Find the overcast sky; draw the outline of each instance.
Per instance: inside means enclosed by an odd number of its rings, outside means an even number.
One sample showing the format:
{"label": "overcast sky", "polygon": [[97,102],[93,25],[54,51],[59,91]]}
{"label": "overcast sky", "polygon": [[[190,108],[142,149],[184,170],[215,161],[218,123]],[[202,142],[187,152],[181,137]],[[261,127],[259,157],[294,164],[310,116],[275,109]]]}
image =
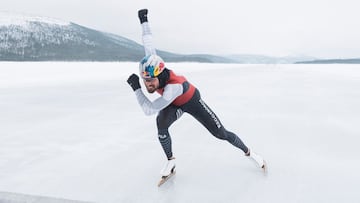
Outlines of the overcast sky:
{"label": "overcast sky", "polygon": [[155,44],[158,49],[184,54],[197,53],[220,54],[260,54],[274,56],[299,55],[305,55],[323,58],[343,58],[360,57],[360,1],[356,0],[231,0],[219,0],[215,1],[203,0],[183,0],[179,1],[153,0],[33,0],[29,1],[19,0],[1,0],[1,10],[24,13],[56,18],[76,23],[87,27],[120,35],[131,39],[137,42],[141,43],[141,31],[136,11],[142,8],[148,8],[150,25],[153,31]]}

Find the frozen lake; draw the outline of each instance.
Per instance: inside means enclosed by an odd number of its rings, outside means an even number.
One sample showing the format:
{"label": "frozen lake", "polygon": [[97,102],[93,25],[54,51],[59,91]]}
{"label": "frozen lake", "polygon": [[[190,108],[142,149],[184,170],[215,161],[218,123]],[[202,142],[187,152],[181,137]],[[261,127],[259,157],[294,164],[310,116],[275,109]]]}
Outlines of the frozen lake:
{"label": "frozen lake", "polygon": [[359,144],[360,140],[360,65],[258,65],[177,63],[166,64],[169,68],[185,76],[200,89],[203,98],[219,117],[226,128],[238,134],[244,142],[264,157],[269,165],[269,172],[265,177],[242,152],[231,145],[215,138],[190,116],[186,114],[169,129],[173,140],[174,155],[177,159],[177,173],[175,178],[158,189],[159,172],[166,159],[158,142],[154,116],[147,117],[142,112],[131,89],[126,82],[127,77],[138,70],[138,63],[69,63],[65,62],[23,63],[1,62],[0,70],[0,202],[9,202],[18,195],[19,200],[12,202],[26,202],[27,197],[22,194],[101,203],[138,202],[262,202],[360,202],[359,186],[360,180]]}

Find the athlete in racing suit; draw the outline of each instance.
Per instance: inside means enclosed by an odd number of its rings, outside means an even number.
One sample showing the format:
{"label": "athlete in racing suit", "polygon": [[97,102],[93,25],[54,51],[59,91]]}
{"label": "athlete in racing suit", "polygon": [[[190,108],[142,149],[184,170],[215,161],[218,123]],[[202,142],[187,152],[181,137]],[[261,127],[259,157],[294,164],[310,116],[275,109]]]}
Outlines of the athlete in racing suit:
{"label": "athlete in racing suit", "polygon": [[159,140],[164,151],[167,157],[168,161],[161,173],[163,175],[168,175],[175,166],[175,161],[173,155],[171,137],[168,130],[171,125],[185,112],[190,114],[196,119],[213,135],[217,138],[227,141],[244,152],[246,156],[252,157],[261,168],[265,168],[265,163],[263,159],[248,148],[238,136],[232,132],[228,131],[223,125],[220,120],[207,104],[202,99],[199,90],[184,77],[177,75],[171,70],[165,67],[163,60],[157,55],[152,43],[152,36],[147,18],[147,9],[139,10],[139,17],[142,29],[142,36],[145,52],[145,56],[140,63],[140,74],[149,93],[158,93],[162,96],[151,102],[143,93],[139,82],[139,78],[136,74],[132,74],[127,81],[135,92],[138,101],[143,110],[146,115],[152,115],[158,113],[156,120]]}

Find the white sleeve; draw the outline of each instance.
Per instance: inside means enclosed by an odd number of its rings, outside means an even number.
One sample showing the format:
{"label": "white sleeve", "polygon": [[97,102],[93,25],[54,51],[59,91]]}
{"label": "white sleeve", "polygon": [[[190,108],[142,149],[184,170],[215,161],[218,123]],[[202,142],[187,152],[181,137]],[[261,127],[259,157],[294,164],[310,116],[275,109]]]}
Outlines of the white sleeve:
{"label": "white sleeve", "polygon": [[148,22],[145,22],[141,24],[142,30],[142,38],[144,50],[145,52],[145,56],[153,54],[156,54],[156,51],[153,44],[152,35],[149,24]]}
{"label": "white sleeve", "polygon": [[154,101],[150,101],[144,94],[141,89],[137,89],[135,92],[138,102],[142,108],[146,116],[147,115],[152,115],[160,111],[172,103],[176,98],[182,94],[183,90],[183,88],[181,84],[169,84],[165,86],[163,95],[155,100]]}

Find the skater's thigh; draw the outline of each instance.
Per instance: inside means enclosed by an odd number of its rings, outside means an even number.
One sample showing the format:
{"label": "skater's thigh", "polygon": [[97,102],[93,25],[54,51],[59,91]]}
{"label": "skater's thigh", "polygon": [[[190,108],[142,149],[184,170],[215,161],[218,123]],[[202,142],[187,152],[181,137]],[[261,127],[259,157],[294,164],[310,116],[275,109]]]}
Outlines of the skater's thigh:
{"label": "skater's thigh", "polygon": [[225,130],[219,119],[216,115],[206,103],[201,99],[200,94],[199,92],[196,92],[196,94],[192,100],[185,106],[184,110],[191,115],[196,119],[215,136],[221,138],[225,136]]}
{"label": "skater's thigh", "polygon": [[157,125],[158,129],[166,129],[182,115],[183,111],[178,107],[173,105],[170,105],[164,109],[160,111],[157,117]]}

